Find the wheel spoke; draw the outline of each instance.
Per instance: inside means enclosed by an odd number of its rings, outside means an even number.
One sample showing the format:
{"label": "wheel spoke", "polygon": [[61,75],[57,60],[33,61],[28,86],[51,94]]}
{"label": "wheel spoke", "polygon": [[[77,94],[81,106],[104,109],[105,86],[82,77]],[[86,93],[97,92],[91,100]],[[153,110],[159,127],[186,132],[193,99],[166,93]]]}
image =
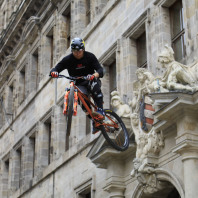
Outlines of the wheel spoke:
{"label": "wheel spoke", "polygon": [[113,111],[108,110],[106,111],[105,112],[105,120],[103,124],[103,128],[102,132],[107,141],[112,146],[116,149],[122,151],[126,150],[127,149],[129,144],[129,140],[128,133],[124,124],[118,115],[113,112]]}

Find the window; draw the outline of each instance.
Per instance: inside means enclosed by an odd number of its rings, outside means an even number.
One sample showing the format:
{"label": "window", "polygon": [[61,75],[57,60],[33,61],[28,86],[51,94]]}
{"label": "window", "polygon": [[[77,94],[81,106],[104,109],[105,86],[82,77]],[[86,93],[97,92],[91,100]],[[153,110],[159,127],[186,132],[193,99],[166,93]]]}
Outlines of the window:
{"label": "window", "polygon": [[7,12],[5,10],[3,13],[3,26],[4,24],[3,28],[6,29],[7,23]]}
{"label": "window", "polygon": [[22,173],[23,170],[22,165],[22,147],[20,147],[17,151],[19,159],[19,187],[23,186],[22,185],[22,178],[23,180]]}
{"label": "window", "polygon": [[116,70],[116,61],[114,61],[109,67],[109,81],[110,93],[115,90],[117,89],[117,85]]}
{"label": "window", "polygon": [[91,198],[92,196],[92,189],[93,191],[92,186],[92,182],[93,182],[92,178],[90,179],[89,179],[86,181],[82,183],[74,189],[76,193],[76,198]]}
{"label": "window", "polygon": [[36,158],[35,160],[36,150],[36,139],[35,132],[30,138],[31,151],[32,155],[32,177],[36,176],[35,175],[35,162]]}
{"label": "window", "polygon": [[47,152],[48,154],[47,158],[48,160],[48,165],[51,163],[52,159],[51,158],[52,150],[53,146],[52,148],[51,135],[52,131],[51,130],[51,117],[47,119],[44,123],[45,128],[47,137],[48,138],[47,142],[48,144],[48,148],[45,148],[49,151]]}
{"label": "window", "polygon": [[104,73],[102,90],[104,98],[103,99],[105,102],[105,108],[110,108],[111,94],[112,91],[117,90],[117,81],[120,79],[117,79],[116,62],[116,55],[117,43],[115,43],[115,44],[111,46],[107,52],[101,57],[99,61],[103,66],[105,71]]}
{"label": "window", "polygon": [[20,99],[19,100],[19,104],[20,104],[24,101],[25,97],[25,88],[26,90],[25,83],[25,68],[24,66],[20,72],[19,81],[19,85],[20,89],[19,90],[19,95]]}
{"label": "window", "polygon": [[14,190],[20,189],[21,186],[22,188],[23,176],[23,160],[22,147],[22,143],[20,142],[18,146],[17,144],[17,148],[15,148],[11,151],[12,153],[11,161],[10,166],[11,175],[9,184],[11,189],[16,189]]}
{"label": "window", "polygon": [[32,62],[32,67],[36,69],[34,69],[35,71],[34,75],[35,73],[35,78],[34,78],[36,82],[35,81],[36,85],[36,89],[38,87],[40,79],[39,72],[39,60],[38,53],[38,49],[33,53]]}
{"label": "window", "polygon": [[71,10],[70,5],[68,9],[65,9],[67,10],[63,13],[64,19],[65,17],[66,29],[66,40],[67,44],[66,42],[67,48],[67,50],[70,46],[71,40],[71,15],[70,8]]}
{"label": "window", "polygon": [[184,34],[185,32],[184,27],[183,12],[182,1],[178,0],[180,1],[176,1],[170,8],[170,19],[171,29],[172,47],[173,48],[175,55],[175,60],[179,61],[183,59],[185,55],[185,41]]}
{"label": "window", "polygon": [[6,94],[2,104],[4,109],[3,110],[5,114],[4,113],[5,119],[5,120],[9,122],[10,118],[11,120],[13,115],[14,109],[14,82],[10,82],[12,83],[8,83],[10,84],[8,85],[7,90],[5,94]]}
{"label": "window", "polygon": [[1,96],[0,99],[0,128],[4,125],[5,121],[5,115],[6,115],[4,103],[3,96]]}
{"label": "window", "polygon": [[147,57],[146,42],[146,34],[145,32],[140,36],[138,37],[136,41],[137,49],[137,66],[142,68],[146,68],[147,66]]}
{"label": "window", "polygon": [[54,55],[53,51],[54,47],[53,41],[54,43],[53,30],[53,29],[48,33],[47,38],[47,42],[46,40],[47,44],[46,42],[48,50],[49,55],[48,53],[50,60],[49,59],[50,62],[50,68],[54,67],[53,66],[53,61]]}
{"label": "window", "polygon": [[84,191],[80,193],[79,192],[78,198],[91,198],[91,188],[89,188]]}

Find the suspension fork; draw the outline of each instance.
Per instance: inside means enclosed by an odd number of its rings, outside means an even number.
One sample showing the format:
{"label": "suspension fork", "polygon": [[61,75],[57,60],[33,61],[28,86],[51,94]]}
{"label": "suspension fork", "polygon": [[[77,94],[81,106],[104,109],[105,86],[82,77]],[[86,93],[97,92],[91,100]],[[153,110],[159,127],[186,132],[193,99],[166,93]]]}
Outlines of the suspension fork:
{"label": "suspension fork", "polygon": [[73,115],[76,116],[77,115],[77,111],[78,99],[78,92],[76,88],[74,91],[74,102],[73,111]]}
{"label": "suspension fork", "polygon": [[66,115],[67,111],[68,103],[68,99],[70,91],[69,87],[68,89],[67,87],[66,90],[64,98],[64,105],[63,114]]}

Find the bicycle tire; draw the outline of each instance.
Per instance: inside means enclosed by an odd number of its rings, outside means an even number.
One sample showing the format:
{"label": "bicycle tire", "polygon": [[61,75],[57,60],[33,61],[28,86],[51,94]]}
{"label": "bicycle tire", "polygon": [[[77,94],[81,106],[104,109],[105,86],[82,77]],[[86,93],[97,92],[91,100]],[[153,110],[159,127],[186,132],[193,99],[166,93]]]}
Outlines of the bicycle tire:
{"label": "bicycle tire", "polygon": [[71,87],[70,90],[68,101],[67,113],[66,115],[67,129],[67,133],[69,137],[71,130],[72,119],[73,113],[74,94],[74,87]]}
{"label": "bicycle tire", "polygon": [[129,137],[128,132],[125,126],[125,125],[121,119],[114,111],[107,109],[104,110],[105,116],[105,120],[102,122],[108,123],[109,121],[111,122],[109,118],[110,118],[118,124],[119,128],[116,128],[108,126],[101,125],[100,128],[101,131],[104,137],[109,144],[114,148],[119,151],[123,151],[127,150],[127,149],[129,145]]}

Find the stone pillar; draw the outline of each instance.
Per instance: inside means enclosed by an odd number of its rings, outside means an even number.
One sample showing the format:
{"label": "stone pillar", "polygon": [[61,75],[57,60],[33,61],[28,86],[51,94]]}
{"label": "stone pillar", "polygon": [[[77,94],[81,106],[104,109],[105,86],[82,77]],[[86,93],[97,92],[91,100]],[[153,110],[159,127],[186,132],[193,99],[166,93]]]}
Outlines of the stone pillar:
{"label": "stone pillar", "polygon": [[123,98],[124,103],[127,103],[129,98],[131,99],[132,97],[133,84],[132,82],[136,80],[136,77],[135,72],[137,68],[137,57],[136,40],[132,38],[126,37],[128,38],[123,38],[119,40],[118,40],[117,44],[116,55],[116,69],[118,85],[118,90],[121,95],[122,100]]}
{"label": "stone pillar", "polygon": [[120,159],[112,158],[110,156],[107,165],[107,170],[108,168],[106,179],[106,185],[104,188],[105,191],[109,192],[109,198],[123,198],[125,197],[124,194],[126,188],[124,184],[123,177],[124,179],[123,172],[124,168],[124,164],[122,160]]}
{"label": "stone pillar", "polygon": [[24,147],[24,151],[23,166],[24,164],[23,169],[24,174],[23,177],[24,184],[23,186],[24,190],[28,189],[31,185],[31,181],[33,177],[34,167],[34,158],[35,152],[34,154],[35,147],[34,149],[35,142],[31,139],[28,137],[24,137],[23,141]]}
{"label": "stone pillar", "polygon": [[5,101],[4,99],[3,103],[6,113],[6,120],[8,120],[12,118],[14,107],[13,94],[14,96],[14,89],[13,85],[9,86],[6,86],[5,91]]}
{"label": "stone pillar", "polygon": [[[104,181],[104,185],[103,189],[108,192],[108,198],[124,198],[125,196],[125,188],[126,190],[125,181],[125,176],[124,172],[125,168],[125,160],[127,160],[131,154],[133,151],[134,153],[134,147],[130,147],[124,152],[119,152],[113,149],[108,148],[103,150],[100,152],[98,152],[98,144],[96,143],[93,148],[92,152],[89,153],[87,157],[91,159],[92,163],[94,163],[98,168],[102,168],[107,169],[106,174],[106,180]],[[97,141],[100,141],[100,137],[99,140]]]}
{"label": "stone pillar", "polygon": [[50,68],[52,68],[53,64],[53,42],[54,38],[53,31],[54,28],[52,28],[52,33],[49,34],[51,35],[43,35],[41,41],[41,72],[44,76],[45,75],[49,74]]}
{"label": "stone pillar", "polygon": [[25,69],[24,67],[24,72],[17,71],[16,74],[17,89],[17,93],[16,102],[17,106],[20,106],[24,100],[25,98]]}
{"label": "stone pillar", "polygon": [[0,197],[3,198],[7,198],[9,194],[9,166],[10,168],[9,163],[9,159],[7,162],[1,161],[0,164]]}
{"label": "stone pillar", "polygon": [[55,45],[54,46],[55,50],[54,57],[55,62],[59,60],[64,54],[65,56],[65,54],[67,50],[70,45],[70,40],[68,38],[69,34],[71,37],[70,32],[70,26],[71,22],[70,15],[70,9],[68,12],[68,16],[64,16],[58,13],[57,12],[56,21],[56,26],[54,28],[54,41]]}
{"label": "stone pillar", "polygon": [[39,121],[37,128],[38,126],[37,132],[38,134],[36,136],[36,141],[35,148],[36,146],[35,153],[36,151],[35,166],[35,175],[40,178],[41,176],[42,178],[42,172],[45,167],[48,166],[49,162],[49,132],[46,130],[45,125],[44,123],[40,122]]}
{"label": "stone pillar", "polygon": [[181,154],[182,158],[184,173],[184,182],[185,194],[185,198],[188,198],[197,197],[198,193],[198,187],[197,189],[198,183],[197,177],[198,173],[198,137],[197,133],[198,129],[198,120],[195,115],[195,114],[188,112],[190,113],[183,114],[183,116],[178,119],[177,124],[177,130],[176,147],[174,151],[180,154]]}
{"label": "stone pillar", "polygon": [[72,38],[75,37],[79,36],[83,31],[85,28],[87,24],[86,19],[86,1],[84,0],[75,0],[77,1],[72,1],[71,4],[71,15],[73,27],[72,28]]}
{"label": "stone pillar", "polygon": [[162,70],[162,69],[157,67],[158,65],[158,61],[157,63],[159,51],[160,53],[161,49],[163,49],[165,44],[168,44],[170,47],[171,45],[170,24],[169,9],[165,7],[159,6],[155,6],[148,11],[147,15],[147,19],[145,22],[146,33],[147,47],[147,62],[149,70],[155,73],[161,74]]}
{"label": "stone pillar", "polygon": [[11,187],[10,185],[11,194],[13,193],[21,187],[22,183],[23,174],[22,176],[23,171],[22,164],[23,158],[22,153],[22,149],[20,150],[12,150],[11,152],[11,156],[10,160],[11,162],[10,164],[11,168],[10,173],[11,171],[10,178],[10,183]]}
{"label": "stone pillar", "polygon": [[28,77],[26,78],[31,79],[28,83],[28,87],[29,93],[31,93],[37,89],[38,78],[37,73],[39,73],[38,70],[38,49],[35,50],[34,54],[31,54],[30,51],[31,45],[29,45],[29,50],[27,54],[27,60],[28,70],[27,68],[28,73]]}
{"label": "stone pillar", "polygon": [[54,160],[58,159],[61,155],[62,154],[65,152],[66,148],[66,119],[62,112],[64,110],[59,106],[54,106],[53,112],[52,123],[52,135],[53,143],[52,141],[53,147],[53,160]]}

